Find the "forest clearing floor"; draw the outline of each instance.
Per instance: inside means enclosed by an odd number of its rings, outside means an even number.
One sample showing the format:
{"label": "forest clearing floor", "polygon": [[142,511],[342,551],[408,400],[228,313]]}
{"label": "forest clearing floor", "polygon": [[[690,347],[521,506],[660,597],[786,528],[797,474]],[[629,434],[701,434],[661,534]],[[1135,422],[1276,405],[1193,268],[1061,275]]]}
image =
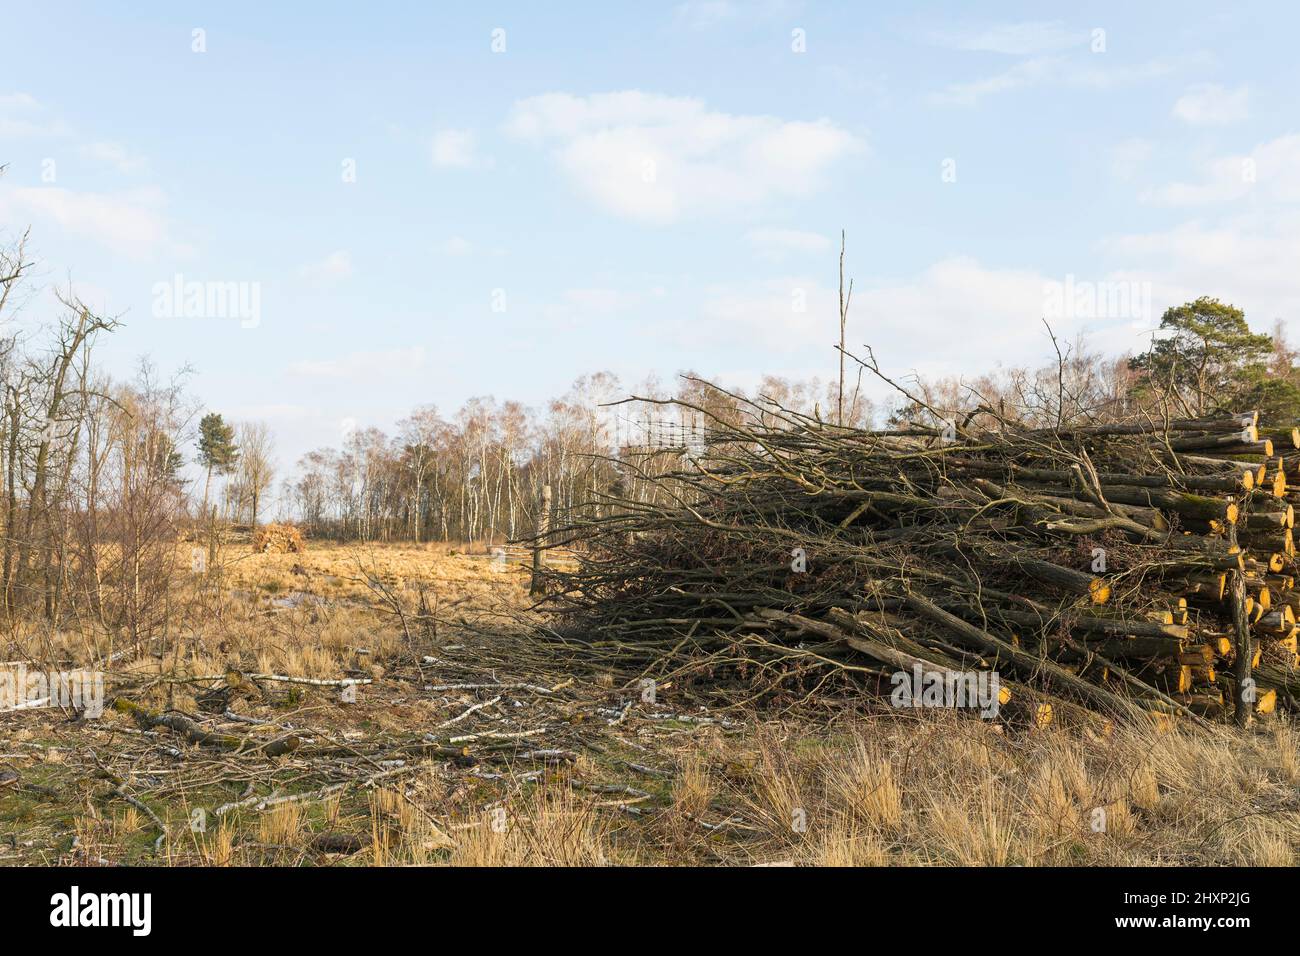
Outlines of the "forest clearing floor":
{"label": "forest clearing floor", "polygon": [[34,669],[74,668],[113,656],[101,718],[49,708],[0,713],[0,865],[753,865],[1197,865],[1294,865],[1300,848],[1300,732],[1279,718],[1248,730],[1022,727],[947,710],[894,710],[879,700],[819,709],[727,706],[667,680],[648,691],[636,674],[609,672],[537,638],[544,616],[530,609],[527,569],[520,563],[445,545],[343,546],[314,542],[303,554],[226,554],[214,574],[183,576],[172,590],[167,631],[126,649],[82,633],[28,630],[7,636],[0,660]]}

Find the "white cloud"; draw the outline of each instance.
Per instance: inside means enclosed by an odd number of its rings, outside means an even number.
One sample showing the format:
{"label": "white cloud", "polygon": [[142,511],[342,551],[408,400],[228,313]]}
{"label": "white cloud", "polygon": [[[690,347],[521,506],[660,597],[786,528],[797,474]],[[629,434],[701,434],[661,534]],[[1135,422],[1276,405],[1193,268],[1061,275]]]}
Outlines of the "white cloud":
{"label": "white cloud", "polygon": [[930,102],[941,105],[972,105],[984,97],[1035,83],[1044,77],[1055,66],[1056,60],[1036,59],[1030,60],[993,75],[972,81],[950,84],[941,91],[930,94],[928,98]]}
{"label": "white cloud", "polygon": [[476,247],[468,240],[459,236],[452,236],[436,245],[435,250],[442,255],[456,257],[470,255]]}
{"label": "white cloud", "polygon": [[508,254],[508,250],[501,246],[486,246],[461,236],[452,236],[433,244],[432,251],[437,255],[450,258],[462,258],[471,256],[480,257],[500,257]]}
{"label": "white cloud", "polygon": [[1189,88],[1175,103],[1173,110],[1175,116],[1191,125],[1223,125],[1247,119],[1249,108],[1249,90],[1244,85],[1233,90],[1229,90],[1218,84],[1199,84]]}
{"label": "white cloud", "polygon": [[6,216],[46,218],[72,234],[92,239],[116,250],[137,256],[169,242],[169,232],[163,212],[164,198],[162,191],[151,187],[119,193],[80,192],[58,187],[14,188],[0,197],[0,204]]}
{"label": "white cloud", "polygon": [[432,139],[431,148],[431,158],[434,165],[440,167],[450,167],[467,168],[477,164],[476,149],[477,137],[473,131],[467,130],[446,129],[436,132]]}
{"label": "white cloud", "polygon": [[[42,186],[0,188],[0,217],[42,220],[75,236],[88,238],[131,257],[139,257],[161,249],[187,256],[192,250],[172,239],[165,211],[165,192],[151,185],[124,191],[98,192],[69,189],[54,185],[59,167],[52,155],[40,163]],[[70,137],[73,131],[63,121],[51,117],[47,109],[28,93],[0,94],[0,139]],[[64,144],[91,161],[108,163],[123,172],[134,172],[145,168],[144,160],[119,144],[107,141]]]}
{"label": "white cloud", "polygon": [[350,254],[347,250],[339,250],[330,254],[323,259],[303,266],[299,270],[299,275],[303,278],[316,281],[329,281],[347,278],[354,274]]}
{"label": "white cloud", "polygon": [[[1045,312],[1046,286],[1055,279],[1030,270],[987,268],[968,256],[940,260],[910,280],[856,283],[849,321],[857,328],[868,330],[859,334],[891,360],[917,362],[916,356],[935,369],[971,371],[987,370],[998,364],[1037,364],[1043,358],[1042,321]],[[1070,334],[1073,330],[1063,323],[1057,334]]]}
{"label": "white cloud", "polygon": [[850,67],[840,64],[819,64],[817,68],[818,75],[841,89],[858,97],[869,96],[873,105],[886,107],[892,104],[892,96],[887,80],[887,74],[877,70],[866,71],[862,69],[860,64]]}
{"label": "white cloud", "polygon": [[818,254],[825,253],[834,248],[833,240],[821,234],[802,230],[773,228],[757,228],[748,231],[744,237],[746,242],[753,246],[761,253],[768,256],[776,257],[785,253],[808,254]]}
{"label": "white cloud", "polygon": [[1209,294],[1242,307],[1255,328],[1266,328],[1277,316],[1294,323],[1300,322],[1300,272],[1294,265],[1300,258],[1300,212],[1272,208],[1262,211],[1252,211],[1215,223],[1194,221],[1165,230],[1120,235],[1105,242],[1103,248],[1143,272],[1154,283],[1157,301],[1169,306]]}
{"label": "white cloud", "polygon": [[[73,131],[64,121],[50,117],[48,110],[31,95],[24,93],[0,94],[0,138],[46,138],[71,136]],[[120,172],[131,173],[143,170],[147,165],[144,159],[120,143],[104,140],[77,143],[75,148],[84,158],[116,167]]]}
{"label": "white cloud", "polygon": [[[1053,293],[1069,282],[1074,291],[1086,284],[1103,291],[1106,284],[1136,280],[1114,274],[1075,277],[1049,276],[1033,269],[991,268],[970,257],[953,257],[936,262],[915,276],[899,278],[857,278],[849,313],[848,340],[855,351],[865,342],[875,349],[883,365],[902,370],[914,369],[925,375],[980,374],[1002,366],[1038,367],[1050,361],[1051,348],[1042,319],[1047,316],[1057,336],[1069,341],[1082,332],[1095,348],[1132,349],[1136,328],[1150,326],[1150,311],[1107,314],[1105,306],[1052,315]],[[683,344],[705,347],[741,341],[790,358],[828,353],[838,336],[837,289],[808,276],[793,275],[753,284],[715,286],[704,291],[697,314],[675,323],[674,333]]]}
{"label": "white cloud", "polygon": [[400,349],[354,352],[336,359],[310,360],[299,360],[290,364],[289,369],[291,373],[308,377],[336,379],[383,380],[396,374],[415,371],[424,366],[426,355],[423,346]]}
{"label": "white cloud", "polygon": [[578,190],[609,211],[641,222],[670,223],[689,213],[757,205],[778,197],[809,195],[821,183],[830,165],[865,147],[859,139],[825,119],[814,121],[785,121],[765,115],[736,115],[708,110],[699,99],[627,91],[581,97],[557,92],[517,101],[509,117],[506,132],[522,141],[549,146],[557,163]]}
{"label": "white cloud", "polygon": [[1168,76],[1181,69],[1205,63],[1207,58],[1200,54],[1191,54],[1176,58],[1157,58],[1129,65],[1113,65],[1105,57],[1089,53],[1084,58],[1071,61],[1059,74],[1059,80],[1065,85],[1084,89],[1108,90]]}
{"label": "white cloud", "polygon": [[590,320],[610,317],[631,308],[640,302],[642,298],[639,294],[603,287],[565,289],[560,300],[542,307],[542,315],[549,326],[560,325],[575,329]]}
{"label": "white cloud", "polygon": [[1203,61],[1203,56],[1193,55],[1176,60],[1159,58],[1132,65],[1115,65],[1096,54],[1088,53],[1080,57],[1042,56],[1024,60],[1003,71],[975,80],[950,84],[942,90],[929,94],[928,101],[938,105],[970,106],[989,96],[1017,89],[1046,85],[1099,90],[1111,89],[1168,75],[1186,64]]}
{"label": "white cloud", "polygon": [[580,308],[591,311],[608,312],[627,304],[628,297],[617,290],[605,288],[582,288],[566,290],[565,297],[567,301]]}
{"label": "white cloud", "polygon": [[1218,203],[1240,199],[1249,195],[1274,203],[1300,202],[1300,134],[1289,134],[1257,146],[1250,154],[1219,157],[1204,164],[1200,180],[1192,183],[1177,182],[1144,192],[1140,197],[1143,201],[1178,206]]}
{"label": "white cloud", "polygon": [[97,141],[80,146],[80,152],[87,158],[113,166],[123,173],[131,173],[140,171],[146,168],[147,164],[143,157],[131,152],[119,143],[104,141]]}
{"label": "white cloud", "polygon": [[1153,155],[1154,147],[1150,141],[1139,138],[1131,138],[1115,145],[1109,151],[1111,171],[1116,178],[1123,180],[1130,180],[1135,176],[1139,169]]}
{"label": "white cloud", "polygon": [[931,33],[931,41],[939,45],[960,50],[988,52],[1015,55],[1028,55],[1059,51],[1072,47],[1086,44],[1090,38],[1087,31],[1067,29],[1061,21],[1037,21],[1001,24],[955,32],[948,31]]}
{"label": "white cloud", "polygon": [[813,343],[828,347],[835,335],[832,330],[837,309],[832,291],[810,276],[792,275],[751,283],[714,285],[706,289],[699,307],[699,317],[682,319],[680,337],[689,343],[718,345],[740,341],[757,344],[775,350],[787,350]]}
{"label": "white cloud", "polygon": [[1198,206],[1199,218],[1172,227],[1117,235],[1102,242],[1099,249],[1149,278],[1155,288],[1155,301],[1166,307],[1209,294],[1242,307],[1255,328],[1265,328],[1277,317],[1293,323],[1300,321],[1300,272],[1294,264],[1300,260],[1300,134],[1289,134],[1257,145],[1249,154],[1218,157],[1203,164],[1200,178],[1190,182],[1175,182],[1142,194],[1143,200],[1175,206]]}
{"label": "white cloud", "polygon": [[61,121],[49,117],[42,104],[29,94],[20,92],[5,94],[0,94],[0,138],[15,139],[67,135],[70,131],[67,125]]}

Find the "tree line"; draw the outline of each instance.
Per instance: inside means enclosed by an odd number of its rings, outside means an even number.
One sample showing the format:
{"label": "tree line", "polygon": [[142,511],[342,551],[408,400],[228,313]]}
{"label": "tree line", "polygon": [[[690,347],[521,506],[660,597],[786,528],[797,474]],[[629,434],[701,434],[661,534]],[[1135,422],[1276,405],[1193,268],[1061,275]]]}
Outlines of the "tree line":
{"label": "tree line", "polygon": [[[766,377],[750,392],[717,389],[688,372],[668,386],[651,379],[629,388],[608,372],[585,375],[541,410],[482,396],[445,415],[432,405],[418,406],[388,433],[376,428],[354,429],[337,445],[304,455],[291,474],[276,476],[273,435],[263,422],[228,423],[219,410],[202,409],[184,390],[184,374],[165,380],[146,362],[127,380],[108,375],[95,360],[96,342],[119,327],[116,319],[99,316],[69,290],[56,295],[57,313],[43,328],[23,333],[9,319],[32,295],[26,234],[0,244],[0,608],[8,623],[34,619],[99,627],[137,640],[155,634],[167,622],[169,584],[183,567],[178,540],[205,526],[263,522],[277,477],[280,518],[298,522],[313,536],[338,540],[495,543],[525,536],[536,526],[541,488],[549,486],[555,511],[598,515],[619,501],[645,501],[660,493],[647,477],[688,463],[718,427],[783,410],[831,425],[931,429],[984,418],[990,427],[1040,427],[1133,416],[1201,417],[1219,410],[1259,409],[1271,422],[1300,421],[1300,369],[1279,321],[1270,335],[1252,331],[1240,309],[1207,297],[1166,310],[1147,350],[1131,356],[1110,357],[1048,335],[1057,359],[1039,369],[1013,368],[974,378],[890,381],[868,349],[849,363],[836,382]],[[878,408],[864,396],[863,381],[878,376],[898,387],[905,398]],[[199,480],[187,478],[188,464],[197,464]]]}
{"label": "tree line", "polygon": [[585,376],[539,413],[512,401],[476,398],[448,417],[429,404],[413,410],[391,435],[373,427],[352,432],[339,447],[318,449],[303,457],[280,493],[289,513],[315,536],[350,540],[495,542],[519,537],[533,530],[542,486],[550,486],[557,512],[601,511],[613,497],[639,501],[656,493],[644,475],[683,464],[715,424],[780,408],[833,424],[880,427],[939,426],[983,418],[1035,428],[1112,420],[1132,416],[1200,417],[1216,410],[1258,408],[1272,421],[1300,421],[1300,371],[1279,321],[1271,335],[1252,332],[1241,309],[1207,297],[1168,309],[1153,334],[1150,348],[1136,355],[1110,356],[1090,350],[1083,340],[1064,344],[1046,329],[1056,360],[1037,368],[1011,368],[980,376],[899,383],[906,398],[878,408],[861,394],[861,374],[884,376],[868,352],[842,388],[837,382],[794,382],[769,375],[750,393],[714,389],[689,372],[670,391],[652,379],[628,392],[610,372]]}
{"label": "tree line", "polygon": [[[430,404],[416,408],[389,434],[377,428],[356,429],[338,447],[315,449],[299,461],[295,475],[282,482],[281,499],[289,514],[314,536],[350,540],[500,542],[520,537],[534,530],[542,486],[550,486],[556,512],[600,510],[606,496],[647,496],[655,493],[643,476],[678,465],[702,444],[713,421],[739,420],[744,398],[719,393],[688,372],[671,392],[652,378],[627,393],[615,374],[602,372],[580,377],[571,388],[540,411],[490,397],[474,397],[449,417]],[[836,390],[818,379],[796,382],[769,376],[758,390],[810,415],[836,414]],[[874,417],[873,405],[860,395],[847,405],[847,421],[865,424]],[[695,407],[668,403],[674,398]]]}
{"label": "tree line", "polygon": [[[135,645],[165,631],[175,577],[184,564],[178,542],[200,509],[184,467],[195,457],[192,428],[199,409],[184,387],[186,372],[164,379],[147,360],[128,378],[110,376],[95,357],[98,343],[121,326],[116,319],[99,315],[71,290],[53,290],[52,300],[37,298],[47,291],[34,284],[28,232],[0,238],[0,536],[0,615],[14,637],[19,627],[70,627],[81,634],[108,633]],[[247,423],[218,436],[241,451],[211,461],[212,469],[225,476],[219,519],[248,514],[253,522],[273,477],[271,435],[265,424]],[[52,302],[55,312],[48,321],[18,323],[19,315],[44,300]]]}
{"label": "tree line", "polygon": [[1259,410],[1262,418],[1277,422],[1300,422],[1300,356],[1287,340],[1283,321],[1275,319],[1271,335],[1252,331],[1241,309],[1207,296],[1166,310],[1145,351],[1116,357],[1091,350],[1082,338],[1065,345],[1046,329],[1056,360],[1037,369],[1011,368],[970,378],[941,378],[905,387],[909,399],[893,407],[887,419],[894,425],[921,423],[932,427],[958,421],[975,421],[992,428],[1008,422],[1033,428],[1112,421],[1135,416],[1148,416],[1157,422],[1170,418],[1200,418],[1218,411]]}

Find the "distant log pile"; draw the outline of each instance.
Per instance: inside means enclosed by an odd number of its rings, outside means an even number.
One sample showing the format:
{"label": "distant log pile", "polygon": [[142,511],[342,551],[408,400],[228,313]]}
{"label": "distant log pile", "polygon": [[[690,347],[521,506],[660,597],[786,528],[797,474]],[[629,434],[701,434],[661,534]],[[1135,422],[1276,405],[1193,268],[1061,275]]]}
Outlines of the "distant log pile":
{"label": "distant log pile", "polygon": [[300,529],[296,525],[271,523],[257,528],[253,534],[253,550],[258,553],[300,553],[305,550],[305,543]]}
{"label": "distant log pile", "polygon": [[901,671],[999,674],[1008,704],[1039,724],[1064,714],[1167,718],[1171,715],[1246,719],[1300,699],[1293,503],[1300,494],[1300,431],[1261,427],[1255,412],[1178,420],[1139,420],[1037,429],[1018,427],[985,409],[985,423],[868,431],[838,427],[795,412],[753,405],[752,425],[726,422],[691,404],[712,423],[703,453],[664,450],[682,464],[664,475],[628,466],[663,491],[661,505],[608,496],[600,517],[558,521],[550,542],[576,546],[583,559],[576,572],[547,571],[547,601],[561,612],[563,635],[596,655],[659,675],[692,673],[772,691],[810,693],[832,678],[883,687]]}

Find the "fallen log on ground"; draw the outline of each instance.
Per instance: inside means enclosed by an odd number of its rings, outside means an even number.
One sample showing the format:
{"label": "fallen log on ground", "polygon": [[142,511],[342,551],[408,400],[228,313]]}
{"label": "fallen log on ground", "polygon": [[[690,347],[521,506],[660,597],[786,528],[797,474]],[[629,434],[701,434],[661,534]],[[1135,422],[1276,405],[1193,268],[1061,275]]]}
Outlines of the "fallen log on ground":
{"label": "fallen log on ground", "polygon": [[177,713],[156,714],[125,698],[118,698],[114,703],[115,710],[132,716],[144,729],[164,727],[176,732],[192,744],[229,751],[258,752],[270,757],[282,756],[297,750],[301,740],[294,734],[285,735],[271,740],[261,740],[205,730],[196,721]]}

